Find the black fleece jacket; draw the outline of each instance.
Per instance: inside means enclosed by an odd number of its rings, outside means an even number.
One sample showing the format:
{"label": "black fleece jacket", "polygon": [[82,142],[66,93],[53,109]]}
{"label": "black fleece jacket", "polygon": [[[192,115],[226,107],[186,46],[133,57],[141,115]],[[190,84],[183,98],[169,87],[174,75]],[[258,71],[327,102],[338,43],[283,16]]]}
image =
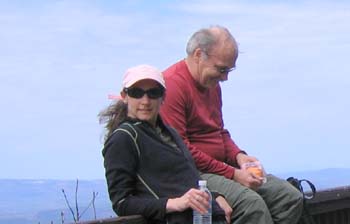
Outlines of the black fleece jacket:
{"label": "black fleece jacket", "polygon": [[182,196],[186,192],[191,188],[196,188],[200,177],[190,153],[180,137],[174,129],[164,125],[160,119],[158,119],[158,125],[170,135],[178,147],[176,148],[165,143],[156,132],[156,130],[146,122],[129,119],[122,123],[106,142],[102,153],[104,157],[104,163],[109,194],[114,210],[119,216],[128,215],[140,214],[153,223],[165,223],[167,219],[169,223],[177,223],[169,221],[174,219],[174,216],[181,216],[191,222],[192,209],[189,209],[181,213],[174,213],[166,214],[166,204],[168,199]]}

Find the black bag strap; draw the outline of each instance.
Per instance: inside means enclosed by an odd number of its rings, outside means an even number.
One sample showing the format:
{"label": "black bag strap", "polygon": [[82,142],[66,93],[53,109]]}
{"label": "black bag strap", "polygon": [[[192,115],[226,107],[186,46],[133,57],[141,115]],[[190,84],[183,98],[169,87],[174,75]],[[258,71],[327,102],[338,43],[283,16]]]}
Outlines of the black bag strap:
{"label": "black bag strap", "polygon": [[[299,179],[292,177],[288,177],[287,180],[289,182],[300,191],[303,195],[304,200],[308,200],[314,198],[316,194],[316,188],[313,183],[306,179],[297,180]],[[308,194],[304,192],[303,186],[303,182],[308,184],[311,190],[311,193]]]}
{"label": "black bag strap", "polygon": [[[303,194],[304,199],[308,200],[314,198],[316,194],[316,188],[313,183],[312,184],[309,180],[303,179],[299,180],[300,185],[299,183],[301,189],[300,189]],[[310,187],[311,191],[311,195],[310,193],[309,195],[304,192],[302,182],[306,182]]]}

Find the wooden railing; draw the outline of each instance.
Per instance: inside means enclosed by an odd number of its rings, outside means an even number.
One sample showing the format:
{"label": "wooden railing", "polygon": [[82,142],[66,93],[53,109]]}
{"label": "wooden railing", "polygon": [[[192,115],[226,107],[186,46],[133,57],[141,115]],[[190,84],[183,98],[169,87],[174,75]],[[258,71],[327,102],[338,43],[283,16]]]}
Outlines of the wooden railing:
{"label": "wooden railing", "polygon": [[[308,207],[310,212],[317,224],[350,224],[350,186],[343,186],[345,187],[340,187],[318,191],[315,197],[308,201]],[[128,216],[111,218],[96,220],[91,221],[79,222],[79,224],[147,224],[147,221],[141,216],[136,215],[134,216]]]}
{"label": "wooden railing", "polygon": [[308,207],[310,208],[310,212],[313,216],[317,224],[350,224],[350,186],[343,186],[345,187],[340,187],[329,189],[324,190],[317,193],[315,198],[310,200],[308,203]]}

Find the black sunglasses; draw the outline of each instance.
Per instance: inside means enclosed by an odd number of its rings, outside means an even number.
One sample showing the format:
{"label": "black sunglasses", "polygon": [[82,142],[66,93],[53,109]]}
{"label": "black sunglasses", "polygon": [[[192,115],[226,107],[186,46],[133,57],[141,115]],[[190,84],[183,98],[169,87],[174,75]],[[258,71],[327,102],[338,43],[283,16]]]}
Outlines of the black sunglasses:
{"label": "black sunglasses", "polygon": [[150,99],[157,99],[163,96],[164,94],[164,89],[162,88],[157,88],[159,87],[148,89],[149,90],[144,90],[140,88],[135,87],[133,88],[124,88],[124,92],[131,97],[134,98],[138,99],[143,97],[146,93]]}

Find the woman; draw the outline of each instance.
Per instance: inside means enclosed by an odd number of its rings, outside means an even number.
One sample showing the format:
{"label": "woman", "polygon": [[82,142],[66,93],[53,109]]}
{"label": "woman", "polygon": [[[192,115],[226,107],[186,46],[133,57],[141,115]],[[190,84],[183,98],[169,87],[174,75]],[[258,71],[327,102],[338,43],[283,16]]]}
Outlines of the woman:
{"label": "woman", "polygon": [[[100,113],[100,123],[106,123],[107,130],[103,152],[109,196],[112,202],[114,211],[121,216],[139,214],[143,216],[152,223],[192,223],[192,209],[196,210],[202,213],[206,212],[209,206],[207,194],[196,189],[200,178],[190,153],[175,130],[163,124],[159,114],[159,109],[165,95],[165,85],[161,71],[149,65],[140,65],[127,70],[123,80],[123,86],[119,100]],[[213,194],[215,199],[213,203],[213,224],[216,217],[225,217],[229,223],[232,210],[223,197]]]}

